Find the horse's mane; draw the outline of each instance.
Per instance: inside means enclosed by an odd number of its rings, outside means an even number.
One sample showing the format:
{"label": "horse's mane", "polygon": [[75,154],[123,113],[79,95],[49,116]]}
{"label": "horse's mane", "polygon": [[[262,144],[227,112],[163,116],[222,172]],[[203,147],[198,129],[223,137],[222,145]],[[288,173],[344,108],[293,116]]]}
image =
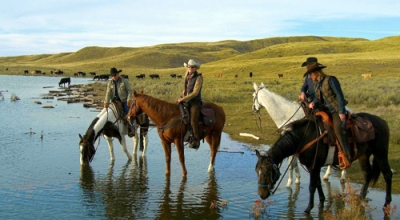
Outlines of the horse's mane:
{"label": "horse's mane", "polygon": [[179,114],[178,107],[178,103],[173,103],[162,100],[151,96],[146,94],[137,94],[136,99],[141,99],[144,101],[141,103],[146,103],[146,104],[149,108],[154,109],[154,111],[158,112],[159,116],[162,117],[171,117],[171,114],[174,114],[176,111],[176,114]]}

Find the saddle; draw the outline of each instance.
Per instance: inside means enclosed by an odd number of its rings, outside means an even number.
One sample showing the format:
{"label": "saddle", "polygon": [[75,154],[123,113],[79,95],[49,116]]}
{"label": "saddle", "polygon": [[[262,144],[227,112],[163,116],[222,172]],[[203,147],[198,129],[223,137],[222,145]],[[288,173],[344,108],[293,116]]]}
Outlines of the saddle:
{"label": "saddle", "polygon": [[[214,124],[216,120],[215,119],[215,113],[213,109],[211,107],[204,103],[202,103],[200,112],[199,117],[199,122],[204,124],[206,126],[210,126]],[[182,121],[186,124],[189,124],[190,118],[190,114],[189,110],[188,105],[186,102],[182,102],[179,104],[179,108],[181,116]]]}
{"label": "saddle", "polygon": [[[374,128],[371,122],[366,118],[359,116],[355,114],[348,113],[348,118],[346,122],[346,131],[349,135],[348,136],[348,143],[353,145],[353,149],[354,153],[353,160],[357,157],[357,153],[358,151],[357,147],[357,143],[361,144],[366,142],[375,138]],[[323,125],[322,129],[320,125],[321,130],[325,130],[328,134],[328,139],[324,139],[324,143],[328,143],[330,146],[334,146],[338,147],[339,157],[339,162],[344,160],[344,154],[339,146],[338,141],[334,135],[332,118],[325,112],[321,111],[314,114],[322,118]]]}

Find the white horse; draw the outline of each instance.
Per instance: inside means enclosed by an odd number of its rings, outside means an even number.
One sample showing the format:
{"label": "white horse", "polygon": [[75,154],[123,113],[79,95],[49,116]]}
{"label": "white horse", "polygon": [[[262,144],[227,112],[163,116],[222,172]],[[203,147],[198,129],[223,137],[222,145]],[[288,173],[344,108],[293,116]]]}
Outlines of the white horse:
{"label": "white horse", "polygon": [[[133,138],[133,148],[132,156],[130,155],[126,147],[126,142],[125,137],[128,133],[128,125],[126,121],[122,119],[115,107],[115,106],[112,102],[109,107],[102,110],[92,122],[89,126],[88,129],[83,137],[79,133],[80,141],[79,145],[80,147],[80,164],[82,165],[89,164],[93,158],[96,151],[95,143],[102,133],[109,146],[110,156],[110,160],[112,163],[115,159],[114,155],[113,138],[114,137],[118,139],[121,145],[122,150],[128,156],[128,160],[132,160],[132,157],[133,156],[136,157],[138,142],[138,136],[137,129],[135,129],[135,134]],[[147,132],[143,139],[143,150],[142,156],[145,156],[145,154],[148,142]]]}
{"label": "white horse", "polygon": [[[267,89],[263,82],[259,87],[256,83],[252,83],[255,90],[253,94],[253,104],[252,108],[254,112],[259,112],[262,106],[265,108],[272,119],[275,123],[278,128],[284,129],[285,125],[296,120],[304,118],[305,114],[299,103],[291,101]],[[295,182],[296,184],[300,183],[300,179],[301,177],[298,165],[298,161],[295,157],[291,156],[288,160],[289,163],[292,162],[289,166],[288,173],[288,181],[285,187],[290,187],[292,182],[293,176],[293,167],[296,173],[296,178]],[[324,181],[328,179],[331,172],[331,166],[328,166],[324,176],[323,177]],[[346,172],[344,169],[341,173],[340,182],[344,183],[346,178]]]}

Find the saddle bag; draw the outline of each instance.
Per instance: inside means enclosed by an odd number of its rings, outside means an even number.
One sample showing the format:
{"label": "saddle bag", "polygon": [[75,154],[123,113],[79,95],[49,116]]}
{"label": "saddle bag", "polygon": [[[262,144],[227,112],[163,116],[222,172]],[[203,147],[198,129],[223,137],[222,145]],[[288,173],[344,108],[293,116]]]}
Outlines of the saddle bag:
{"label": "saddle bag", "polygon": [[214,110],[212,108],[205,104],[203,104],[201,110],[201,114],[203,117],[203,119],[204,125],[209,126],[214,124],[215,122],[215,117]]}
{"label": "saddle bag", "polygon": [[375,133],[374,128],[371,122],[367,119],[363,117],[356,115],[352,114],[350,120],[351,118],[351,130],[352,128],[354,138],[357,143],[364,143],[375,138]]}

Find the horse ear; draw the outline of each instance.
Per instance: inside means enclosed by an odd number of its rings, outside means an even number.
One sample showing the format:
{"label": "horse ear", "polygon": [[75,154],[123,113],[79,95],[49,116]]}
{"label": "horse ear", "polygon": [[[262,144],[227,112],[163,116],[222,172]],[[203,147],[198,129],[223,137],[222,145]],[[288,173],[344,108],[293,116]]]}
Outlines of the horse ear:
{"label": "horse ear", "polygon": [[258,150],[255,150],[256,154],[256,155],[259,159],[261,155],[260,154]]}
{"label": "horse ear", "polygon": [[141,93],[144,94],[144,90],[142,88]]}
{"label": "horse ear", "polygon": [[262,81],[260,87],[265,87],[265,86],[263,82]]}
{"label": "horse ear", "polygon": [[134,90],[133,94],[136,98],[137,94],[136,90]]}
{"label": "horse ear", "polygon": [[253,86],[256,91],[258,90],[258,86],[254,81]]}
{"label": "horse ear", "polygon": [[80,133],[79,135],[79,136],[82,141],[83,138]]}

